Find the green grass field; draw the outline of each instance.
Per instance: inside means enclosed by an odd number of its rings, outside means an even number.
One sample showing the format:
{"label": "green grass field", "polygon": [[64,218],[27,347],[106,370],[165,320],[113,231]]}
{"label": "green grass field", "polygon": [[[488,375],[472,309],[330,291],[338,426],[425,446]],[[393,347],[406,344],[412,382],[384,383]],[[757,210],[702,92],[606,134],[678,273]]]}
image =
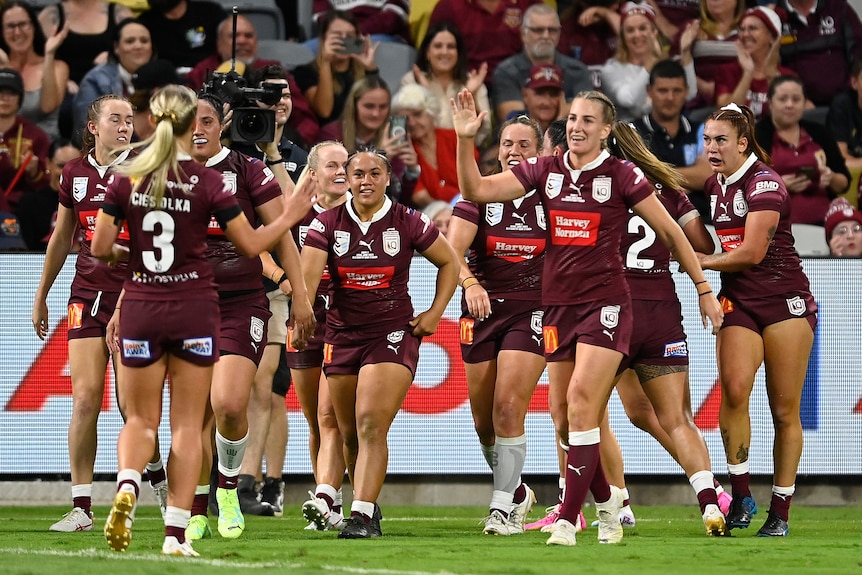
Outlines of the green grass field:
{"label": "green grass field", "polygon": [[[247,573],[298,574],[436,575],[451,574],[601,574],[606,575],[691,573],[718,573],[731,574],[862,573],[862,507],[794,507],[791,519],[791,536],[785,539],[758,538],[753,535],[766,516],[760,513],[750,529],[734,531],[734,537],[711,539],[704,536],[696,507],[636,507],[637,526],[628,530],[620,545],[598,545],[594,527],[579,535],[576,548],[546,547],[547,534],[533,532],[511,537],[482,536],[480,520],[487,510],[477,507],[409,507],[393,506],[384,508],[383,538],[372,540],[338,540],[334,532],[306,532],[298,507],[282,518],[248,518],[246,532],[239,540],[228,541],[217,536],[195,543],[200,559],[164,557],[160,555],[164,527],[156,507],[142,507],[138,512],[131,547],[125,554],[110,551],[100,531],[108,509],[96,506],[97,524],[92,532],[67,534],[49,533],[46,528],[67,509],[56,507],[26,507],[0,508],[0,573],[11,575],[49,574],[54,575],[142,575],[243,574]],[[535,508],[531,520],[544,510]]]}

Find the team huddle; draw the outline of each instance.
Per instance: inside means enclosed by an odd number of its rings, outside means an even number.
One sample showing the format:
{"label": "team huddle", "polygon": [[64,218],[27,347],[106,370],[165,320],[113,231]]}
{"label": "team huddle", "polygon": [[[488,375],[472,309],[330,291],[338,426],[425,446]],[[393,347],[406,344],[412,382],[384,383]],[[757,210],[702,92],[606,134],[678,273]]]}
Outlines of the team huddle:
{"label": "team huddle", "polygon": [[[286,358],[311,435],[309,445],[316,486],[301,509],[311,529],[337,531],[340,539],[381,537],[379,497],[387,471],[387,433],[415,377],[422,338],[434,333],[452,295],[461,286],[461,347],[475,429],[494,482],[484,534],[510,536],[535,528],[550,534],[546,544],[572,546],[587,523],[581,511],[589,491],[596,502],[599,543],[619,543],[631,515],[619,446],[608,423],[607,402],[615,387],[633,423],[653,435],[684,470],[696,495],[707,535],[722,536],[749,526],[758,509],[749,487],[748,453],[751,437],[748,403],[757,370],[763,362],[775,430],[773,495],[759,536],[786,536],[802,441],[799,405],[818,312],[790,234],[788,192],[755,139],[751,110],[731,104],[711,113],[704,127],[704,150],[714,174],[707,183],[720,252],[683,191],[679,174],[652,155],[629,124],[617,122],[614,104],[600,92],[581,92],[572,102],[568,117],[543,133],[536,122],[520,115],[500,127],[499,174],[481,176],[472,144],[487,112],[478,113],[471,92],[462,90],[452,102],[460,192],[446,238],[426,216],[387,197],[393,167],[385,154],[366,148],[350,155],[341,143],[327,140],[311,148],[306,169],[294,185],[274,141],[257,144],[267,160],[249,158],[219,143],[226,116],[219,98],[170,85],[150,100],[154,135],[130,151],[132,106],[122,97],[107,96],[93,102],[88,113],[86,156],[65,166],[59,212],[34,305],[33,324],[41,338],[48,332],[47,294],[63,263],[76,227],[84,231],[69,303],[70,369],[83,394],[101,394],[108,359],[114,357],[118,402],[126,422],[118,440],[117,493],[103,532],[111,548],[122,552],[130,545],[143,471],[162,498],[166,555],[197,556],[191,541],[211,535],[207,514],[213,444],[218,456],[218,533],[238,538],[246,527],[236,492],[249,435],[249,396],[266,348],[270,308],[261,275],[290,286],[292,297]],[[669,270],[674,258],[696,287],[702,322],[715,336],[722,397],[719,420],[730,480],[730,494],[714,478],[706,445],[692,419],[687,375],[689,360],[680,305]],[[525,521],[537,497],[520,478],[528,452],[524,418],[538,381],[546,367],[559,459],[559,502],[534,524]],[[91,493],[96,411],[91,435],[70,427],[70,463],[85,480],[73,486],[74,509],[56,530],[92,529]],[[434,296],[428,310],[414,310],[407,287],[414,251],[437,267]],[[165,376],[171,380],[169,465],[162,465],[157,435]],[[705,268],[721,272],[721,291],[716,293],[704,277]],[[341,496],[345,470],[353,491],[349,513]]]}

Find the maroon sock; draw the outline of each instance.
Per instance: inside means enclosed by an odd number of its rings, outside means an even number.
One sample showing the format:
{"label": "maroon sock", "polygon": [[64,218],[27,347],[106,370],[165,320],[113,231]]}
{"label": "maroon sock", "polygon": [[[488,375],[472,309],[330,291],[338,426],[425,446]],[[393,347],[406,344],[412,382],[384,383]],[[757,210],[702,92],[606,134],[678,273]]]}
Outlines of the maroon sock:
{"label": "maroon sock", "polygon": [[522,482],[516,489],[513,496],[513,503],[518,504],[524,502],[527,496],[527,492],[526,487]]}
{"label": "maroon sock", "polygon": [[707,505],[712,504],[718,505],[717,495],[714,488],[707,488],[697,493],[697,498],[700,506],[701,514],[703,514]]}
{"label": "maroon sock", "polygon": [[630,506],[630,498],[625,498],[623,502],[623,507],[628,506]]}
{"label": "maroon sock", "polygon": [[785,521],[789,521],[789,510],[791,503],[792,495],[785,496],[779,495],[773,492],[772,494],[769,513],[776,515]]}
{"label": "maroon sock", "polygon": [[332,505],[331,507],[332,511],[336,512],[337,513],[342,513],[342,505]]}
{"label": "maroon sock", "polygon": [[571,445],[568,452],[566,470],[566,486],[564,498],[560,510],[560,518],[565,519],[574,525],[577,524],[579,514],[598,466],[599,458],[599,443],[587,445]]}
{"label": "maroon sock", "polygon": [[597,466],[590,485],[590,490],[596,502],[607,502],[611,497],[610,485],[606,478],[601,462],[601,458],[599,454]]}
{"label": "maroon sock", "polygon": [[165,533],[166,537],[171,536],[176,537],[177,541],[181,544],[185,542],[185,530],[179,527],[171,526],[165,526]]}
{"label": "maroon sock", "polygon": [[209,494],[195,494],[194,497],[192,506],[191,511],[191,516],[199,515],[208,516],[208,508]]}
{"label": "maroon sock", "polygon": [[371,517],[368,516],[358,511],[352,511],[351,513],[351,517],[357,516],[358,517],[362,518],[362,519],[365,523],[367,525],[371,523]]}
{"label": "maroon sock", "polygon": [[238,482],[238,476],[231,477],[225,476],[220,470],[218,473],[218,487],[225,489],[236,489]]}
{"label": "maroon sock", "polygon": [[139,496],[140,487],[133,481],[129,480],[122,480],[117,486],[117,491],[119,492],[121,488],[125,485],[132,485],[134,493],[137,499]]}
{"label": "maroon sock", "polygon": [[82,509],[88,516],[91,512],[92,498],[88,496],[82,496],[80,497],[73,497],[73,507],[77,507]]}
{"label": "maroon sock", "polygon": [[150,484],[154,486],[163,482],[167,480],[165,468],[161,467],[159,470],[155,471],[147,470],[147,474]]}
{"label": "maroon sock", "polygon": [[732,491],[733,498],[749,497],[751,496],[750,485],[750,473],[738,474],[730,474],[729,478],[730,480]]}
{"label": "maroon sock", "polygon": [[721,484],[714,476],[713,481],[714,487],[717,488],[721,487]]}

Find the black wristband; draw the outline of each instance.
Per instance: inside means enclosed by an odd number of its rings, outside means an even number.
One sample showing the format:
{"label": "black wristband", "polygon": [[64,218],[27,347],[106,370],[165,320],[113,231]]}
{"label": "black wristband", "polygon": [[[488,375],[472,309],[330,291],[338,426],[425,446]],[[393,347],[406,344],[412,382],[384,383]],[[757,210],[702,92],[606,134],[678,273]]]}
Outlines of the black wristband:
{"label": "black wristband", "polygon": [[288,280],[288,275],[287,277],[286,273],[283,273],[279,280],[278,280],[277,284],[280,286],[283,282]]}
{"label": "black wristband", "polygon": [[273,166],[278,164],[283,163],[283,158],[272,159],[268,158],[265,161],[265,165],[268,166]]}

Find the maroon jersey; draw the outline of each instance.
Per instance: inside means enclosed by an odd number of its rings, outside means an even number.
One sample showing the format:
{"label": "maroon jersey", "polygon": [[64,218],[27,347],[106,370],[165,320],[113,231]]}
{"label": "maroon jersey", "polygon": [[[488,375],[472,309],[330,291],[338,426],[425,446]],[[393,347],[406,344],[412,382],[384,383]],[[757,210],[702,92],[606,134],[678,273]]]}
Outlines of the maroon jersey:
{"label": "maroon jersey", "polygon": [[[110,166],[100,166],[93,156],[89,155],[74,159],[66,164],[61,175],[59,193],[59,203],[68,209],[73,210],[81,232],[81,247],[76,260],[76,274],[72,285],[73,289],[78,288],[116,292],[121,291],[126,275],[126,262],[119,262],[114,268],[91,255],[91,244],[98,211],[105,199]],[[123,227],[116,242],[127,247],[129,243],[128,231]],[[111,165],[115,165],[125,160],[129,156],[129,151],[123,151]]]}
{"label": "maroon jersey", "polygon": [[501,203],[497,202],[480,205],[464,200],[459,201],[454,208],[453,215],[477,226],[477,233],[470,247],[467,258],[469,268],[491,297],[509,299],[538,301],[541,295],[541,280],[547,236],[547,226],[544,209],[538,193],[533,190],[524,197],[509,202]]}
{"label": "maroon jersey", "polygon": [[[638,215],[631,213],[621,243],[621,249],[626,275],[632,294],[632,300],[677,301],[675,286],[669,267],[671,255],[667,247],[658,239],[654,230]],[[684,193],[672,192],[658,195],[659,199],[673,218],[682,227],[699,215],[696,209]]]}
{"label": "maroon jersey", "polygon": [[[219,153],[207,160],[205,165],[221,173],[226,187],[235,197],[247,219],[253,225],[257,218],[255,208],[281,196],[282,191],[272,171],[261,161],[224,147]],[[262,266],[259,257],[249,258],[240,253],[225,235],[214,217],[210,222],[208,233],[207,258],[213,268],[219,292],[262,290]]]}
{"label": "maroon jersey", "polygon": [[741,272],[725,272],[721,274],[722,294],[732,299],[743,300],[783,294],[793,291],[809,291],[809,282],[802,269],[800,259],[794,247],[790,221],[790,201],[783,180],[752,153],[739,170],[726,179],[718,174],[707,179],[705,190],[710,199],[714,226],[724,252],[730,252],[744,241],[746,217],[749,212],[768,210],[778,212],[780,216],[775,234],[762,261]]}
{"label": "maroon jersey", "polygon": [[[218,214],[223,221],[228,221],[239,214],[237,201],[224,179],[217,172],[196,163],[186,156],[179,162],[181,177],[178,182],[175,174],[170,174],[161,204],[155,207],[153,196],[133,191],[129,178],[114,176],[110,178],[103,208],[105,212],[125,220],[130,236],[129,275],[124,283],[125,298],[139,300],[201,298],[216,297],[214,273],[205,256],[207,231],[212,214]],[[140,190],[146,190],[147,180],[143,180]]]}
{"label": "maroon jersey", "polygon": [[361,222],[353,209],[351,201],[318,215],[309,227],[304,244],[327,252],[334,296],[327,320],[329,328],[352,330],[359,327],[371,334],[378,329],[390,331],[393,324],[406,323],[413,317],[413,308],[408,289],[409,270],[414,250],[426,251],[440,234],[427,216],[386,198],[384,205],[369,222]]}
{"label": "maroon jersey", "polygon": [[544,305],[569,305],[586,301],[613,299],[628,295],[628,286],[622,274],[623,266],[620,250],[620,240],[629,209],[652,194],[652,188],[639,168],[630,163],[614,158],[605,150],[598,158],[577,171],[570,167],[567,154],[555,157],[530,158],[514,167],[513,173],[527,190],[536,189],[546,210],[548,242],[542,284]]}
{"label": "maroon jersey", "polygon": [[[323,207],[318,204],[314,204],[305,217],[295,226],[291,230],[294,240],[300,251],[304,245],[307,234],[310,227],[315,218],[326,211]],[[331,291],[331,280],[328,264],[324,269],[321,279],[316,292],[316,296],[328,296]],[[317,308],[320,302],[328,301],[326,297],[322,298],[315,298],[314,307]]]}

